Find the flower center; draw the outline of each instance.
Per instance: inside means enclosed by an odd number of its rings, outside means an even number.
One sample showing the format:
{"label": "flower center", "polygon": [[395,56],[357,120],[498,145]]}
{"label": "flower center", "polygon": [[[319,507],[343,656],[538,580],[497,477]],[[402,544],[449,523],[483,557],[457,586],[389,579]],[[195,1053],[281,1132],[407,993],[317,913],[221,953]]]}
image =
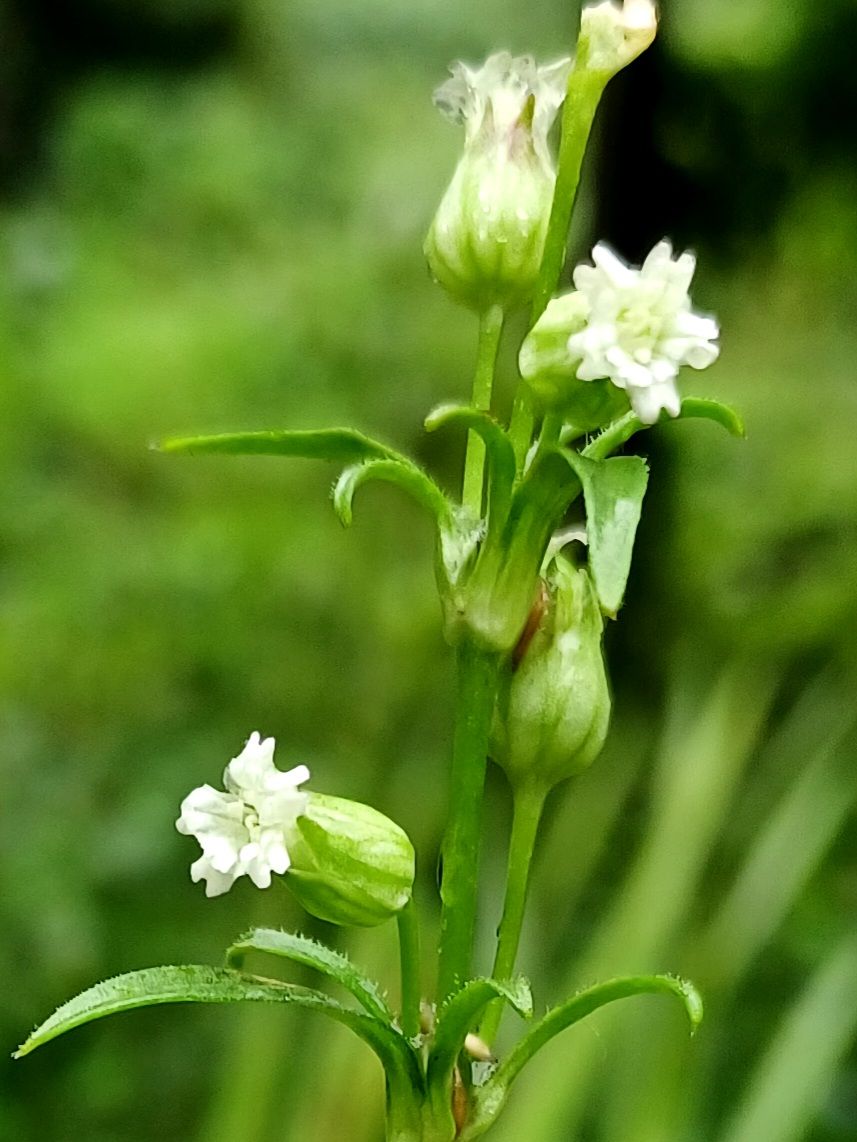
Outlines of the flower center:
{"label": "flower center", "polygon": [[650,361],[655,347],[662,333],[663,321],[647,304],[633,303],[620,309],[617,315],[616,322],[617,331],[621,347],[642,364]]}

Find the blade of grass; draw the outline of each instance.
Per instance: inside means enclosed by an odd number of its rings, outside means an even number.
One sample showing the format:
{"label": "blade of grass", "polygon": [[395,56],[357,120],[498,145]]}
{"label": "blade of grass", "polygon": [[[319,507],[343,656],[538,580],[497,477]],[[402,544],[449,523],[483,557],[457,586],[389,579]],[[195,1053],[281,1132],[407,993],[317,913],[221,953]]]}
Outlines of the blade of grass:
{"label": "blade of grass", "polygon": [[760,1142],[763,1138],[782,1142],[796,1142],[805,1137],[833,1080],[841,1058],[857,1033],[857,933],[846,936],[819,969],[783,1019],[750,1081],[743,1101],[721,1137],[721,1142]]}
{"label": "blade of grass", "polygon": [[[695,979],[708,999],[710,1009],[728,1019],[728,994],[741,983],[756,954],[769,942],[838,834],[857,794],[853,775],[854,744],[842,738],[857,719],[855,711],[829,726],[830,679],[825,676],[827,694],[813,690],[814,703],[799,700],[774,738],[775,747],[769,760],[786,762],[796,734],[808,730],[816,746],[773,811],[762,801],[755,822],[755,841],[719,909],[706,929],[689,931],[677,970]],[[697,1137],[701,1128],[694,1120],[704,1114],[705,1096],[718,1097],[714,1076],[716,1061],[728,1036],[726,1028],[710,1020],[702,1043],[688,1051],[686,1039],[657,1012],[647,1021],[644,1013],[632,1013],[634,1024],[616,1047],[603,1100],[604,1135],[614,1142],[658,1142],[663,1138]],[[645,1058],[641,1057],[638,1043],[646,1041]]]}
{"label": "blade of grass", "polygon": [[[773,692],[773,678],[753,662],[736,662],[727,667],[712,685],[709,665],[700,663],[693,678],[687,663],[678,662],[674,668],[673,701],[653,780],[651,815],[643,842],[615,904],[563,986],[572,991],[576,984],[626,971],[654,971],[675,966],[664,962],[671,936],[680,927],[751,754],[755,749]],[[598,1036],[579,1037],[571,1059],[558,1045],[541,1060],[537,1097],[514,1099],[497,1128],[498,1142],[523,1137],[535,1140],[555,1138],[560,1122],[568,1138],[579,1135],[582,1114],[595,1096],[593,1086],[600,1062],[608,1054],[614,1020],[598,1016]]]}

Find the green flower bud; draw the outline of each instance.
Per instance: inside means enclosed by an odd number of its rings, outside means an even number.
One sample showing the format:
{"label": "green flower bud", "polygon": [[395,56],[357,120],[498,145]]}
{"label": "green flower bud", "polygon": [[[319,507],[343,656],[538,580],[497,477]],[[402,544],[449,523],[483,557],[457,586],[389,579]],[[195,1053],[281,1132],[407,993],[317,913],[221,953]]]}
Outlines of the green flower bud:
{"label": "green flower bud", "polygon": [[577,375],[582,360],[581,355],[570,352],[568,340],[586,329],[591,313],[591,304],[581,291],[573,291],[551,300],[536,324],[523,341],[519,356],[519,370],[539,405],[548,411],[560,414],[581,433],[592,431],[606,424],[629,409],[627,397],[607,380],[580,380]]}
{"label": "green flower bud", "polygon": [[600,3],[584,7],[581,16],[581,25],[576,54],[578,67],[603,75],[606,80],[629,64],[651,45],[657,32],[657,12],[653,0],[604,0]]}
{"label": "green flower bud", "polygon": [[586,569],[577,569],[564,557],[557,557],[548,585],[547,596],[535,612],[522,637],[522,645],[501,680],[492,735],[492,757],[505,771],[515,789],[528,784],[546,789],[588,767],[601,750],[608,728],[611,704],[601,644],[603,623],[595,592]]}
{"label": "green flower bud", "polygon": [[390,919],[404,907],[411,896],[415,871],[414,848],[404,831],[386,816],[366,805],[341,798],[311,792],[307,794],[307,805],[288,834],[288,848],[291,864],[285,876],[286,883],[307,911],[321,919],[344,926],[372,927]]}
{"label": "green flower bud", "polygon": [[527,301],[534,292],[543,251],[556,175],[546,137],[564,97],[570,61],[566,60],[538,69],[530,57],[513,58],[506,52],[491,56],[481,69],[474,70],[461,63],[452,68],[452,78],[435,93],[435,101],[443,113],[466,127],[466,148],[429,231],[424,248],[433,276],[458,300],[481,311],[495,304],[508,309]]}

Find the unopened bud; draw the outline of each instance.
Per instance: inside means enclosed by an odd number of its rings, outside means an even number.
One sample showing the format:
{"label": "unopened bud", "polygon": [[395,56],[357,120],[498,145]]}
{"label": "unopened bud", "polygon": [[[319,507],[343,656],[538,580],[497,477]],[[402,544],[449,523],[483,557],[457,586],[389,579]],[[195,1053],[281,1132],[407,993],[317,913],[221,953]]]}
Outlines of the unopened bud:
{"label": "unopened bud", "polygon": [[506,52],[490,57],[481,69],[474,70],[461,63],[454,65],[451,79],[435,92],[435,102],[446,116],[465,125],[465,150],[430,228],[424,248],[433,276],[458,300],[480,311],[496,304],[507,309],[526,302],[535,290],[553,197],[556,174],[547,135],[564,97],[570,60],[539,69],[530,57],[513,58]]}
{"label": "unopened bud", "polygon": [[581,16],[581,25],[577,51],[577,66],[593,72],[602,73],[608,78],[629,64],[653,43],[657,30],[657,10],[652,0],[626,0],[622,3],[604,0],[604,2],[584,7]]}
{"label": "unopened bud", "polygon": [[415,865],[413,845],[402,829],[383,814],[363,804],[327,795],[309,793],[304,813],[298,817],[289,837],[290,866],[285,878],[288,885],[308,912],[324,920],[341,925],[367,927],[378,925],[396,915],[407,903],[412,893]]}
{"label": "unopened bud", "polygon": [[500,687],[492,736],[492,757],[506,772],[513,787],[532,784],[546,789],[588,767],[601,750],[609,724],[610,698],[601,644],[603,620],[587,570],[575,568],[569,561],[558,555],[550,577],[549,596],[542,619],[525,650],[516,669],[509,669]]}

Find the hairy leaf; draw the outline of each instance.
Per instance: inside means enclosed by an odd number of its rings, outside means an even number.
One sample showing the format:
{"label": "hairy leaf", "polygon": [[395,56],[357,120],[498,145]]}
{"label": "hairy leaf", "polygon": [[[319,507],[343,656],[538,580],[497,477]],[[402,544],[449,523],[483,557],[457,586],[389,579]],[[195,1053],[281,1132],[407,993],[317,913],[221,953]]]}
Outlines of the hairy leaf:
{"label": "hairy leaf", "polygon": [[485,978],[472,980],[449,998],[438,1013],[433,1044],[428,1063],[429,1082],[442,1081],[450,1076],[466,1037],[476,1023],[487,1004],[493,999],[500,998],[506,1001],[526,1020],[532,1016],[533,1007],[532,996],[529,983],[523,976],[509,981],[500,981]]}
{"label": "hairy leaf", "polygon": [[[698,398],[685,398],[682,403],[678,418],[662,416],[658,423],[662,424],[669,423],[671,419],[707,419],[719,424],[734,436],[741,437],[745,435],[743,422],[737,411],[727,405],[712,399]],[[614,452],[638,432],[655,426],[643,423],[632,411],[611,424],[584,449],[582,454],[593,459],[604,459]]]}
{"label": "hairy leaf", "polygon": [[425,427],[429,432],[451,424],[463,426],[477,433],[484,442],[491,467],[490,498],[488,506],[489,522],[501,526],[508,511],[516,470],[516,460],[513,446],[507,433],[490,414],[474,407],[465,405],[445,404],[434,409],[425,420]]}
{"label": "hairy leaf", "polygon": [[195,454],[240,454],[271,455],[332,461],[349,464],[376,458],[399,458],[395,451],[350,428],[299,431],[258,431],[231,433],[204,436],[168,438],[156,446],[162,452]]}
{"label": "hairy leaf", "polygon": [[311,967],[336,981],[353,995],[368,1013],[385,1022],[391,1023],[393,1018],[375,982],[362,975],[347,956],[312,939],[302,935],[274,929],[256,928],[243,935],[227,950],[227,961],[230,967],[240,969],[244,956],[252,950],[278,956]]}
{"label": "hairy leaf", "polygon": [[352,503],[355,493],[362,484],[371,480],[381,480],[398,485],[433,514],[439,526],[445,526],[450,518],[451,511],[449,502],[434,482],[418,467],[403,458],[384,458],[366,461],[345,469],[334,486],[333,495],[334,508],[343,526],[350,526],[352,519]]}
{"label": "hairy leaf", "polygon": [[421,1071],[416,1055],[402,1035],[385,1022],[366,1014],[348,1009],[318,991],[298,986],[245,975],[229,969],[197,965],[154,967],[124,974],[95,985],[64,1004],[33,1032],[14,1055],[20,1058],[67,1031],[106,1016],[141,1007],[170,1003],[229,1003],[246,1001],[284,1003],[318,1010],[351,1029],[373,1048],[393,1081],[421,1083]]}
{"label": "hairy leaf", "polygon": [[599,1008],[620,999],[647,993],[662,993],[674,995],[682,1001],[691,1024],[691,1032],[695,1031],[703,1016],[702,1000],[693,985],[676,977],[665,975],[655,975],[614,979],[582,991],[563,1004],[550,1011],[523,1037],[497,1069],[475,1093],[473,1114],[461,1137],[468,1142],[485,1132],[494,1121],[504,1106],[512,1083],[524,1067],[542,1047],[562,1031],[578,1022]]}

